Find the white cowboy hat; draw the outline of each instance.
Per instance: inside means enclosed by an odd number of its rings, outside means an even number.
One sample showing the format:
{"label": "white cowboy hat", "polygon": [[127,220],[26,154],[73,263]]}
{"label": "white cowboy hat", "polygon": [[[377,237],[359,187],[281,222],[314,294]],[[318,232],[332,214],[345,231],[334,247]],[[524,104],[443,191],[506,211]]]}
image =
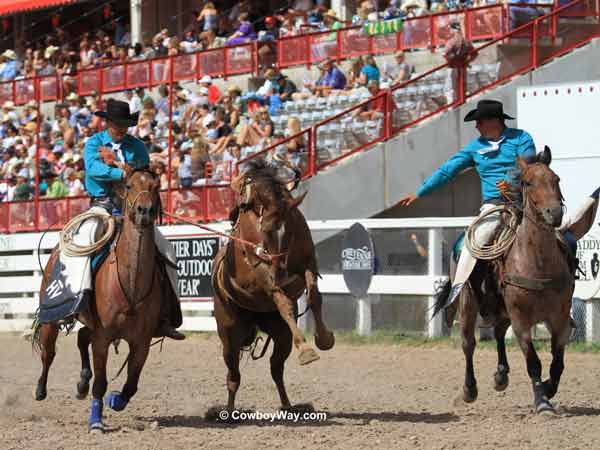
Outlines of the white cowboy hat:
{"label": "white cowboy hat", "polygon": [[37,103],[33,100],[29,101],[25,106],[27,108],[37,108]]}
{"label": "white cowboy hat", "polygon": [[50,45],[51,46],[47,47],[44,53],[44,58],[46,59],[50,59],[53,55],[55,53],[60,49],[59,47]]}
{"label": "white cowboy hat", "polygon": [[212,83],[212,79],[211,76],[207,75],[206,75],[202,77],[199,82],[201,84],[203,83],[210,84]]}
{"label": "white cowboy hat", "polygon": [[78,101],[79,99],[79,97],[76,93],[72,92],[66,98],[67,101]]}
{"label": "white cowboy hat", "polygon": [[17,59],[17,55],[16,54],[13,50],[9,49],[8,49],[4,51],[1,56],[5,57],[12,60],[16,60]]}
{"label": "white cowboy hat", "polygon": [[15,105],[14,102],[10,101],[6,101],[3,105],[2,108],[5,109],[13,110],[15,109]]}

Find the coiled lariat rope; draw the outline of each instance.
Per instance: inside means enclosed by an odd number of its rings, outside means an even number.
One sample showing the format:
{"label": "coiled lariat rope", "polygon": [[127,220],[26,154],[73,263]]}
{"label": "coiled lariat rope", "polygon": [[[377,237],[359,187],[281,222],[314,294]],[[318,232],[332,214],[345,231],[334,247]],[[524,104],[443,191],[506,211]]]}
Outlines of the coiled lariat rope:
{"label": "coiled lariat rope", "polygon": [[[484,260],[492,260],[501,256],[508,250],[515,240],[517,228],[519,221],[519,217],[516,208],[509,208],[504,205],[500,205],[489,209],[480,215],[467,229],[465,240],[465,245],[473,257]],[[480,245],[476,243],[475,234],[478,225],[482,222],[489,216],[496,213],[507,213],[509,216],[507,223],[502,228],[499,234],[493,243],[489,244]]]}
{"label": "coiled lariat rope", "polygon": [[[108,243],[113,235],[115,228],[115,220],[109,213],[98,208],[87,211],[75,217],[68,222],[60,233],[60,249],[66,256],[77,257],[88,256],[98,251]],[[103,229],[105,230],[101,237],[93,243],[89,245],[82,245],[76,244],[73,240],[74,235],[78,232],[80,226],[88,219],[95,219],[100,221],[104,225]]]}

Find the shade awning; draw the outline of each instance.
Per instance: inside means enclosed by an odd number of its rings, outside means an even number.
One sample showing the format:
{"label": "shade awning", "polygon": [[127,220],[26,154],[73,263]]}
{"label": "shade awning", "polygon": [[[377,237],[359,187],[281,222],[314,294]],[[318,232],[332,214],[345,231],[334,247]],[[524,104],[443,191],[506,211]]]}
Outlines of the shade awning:
{"label": "shade awning", "polygon": [[0,2],[0,16],[3,16],[22,12],[35,9],[40,9],[53,7],[65,4],[73,3],[76,0],[4,0]]}

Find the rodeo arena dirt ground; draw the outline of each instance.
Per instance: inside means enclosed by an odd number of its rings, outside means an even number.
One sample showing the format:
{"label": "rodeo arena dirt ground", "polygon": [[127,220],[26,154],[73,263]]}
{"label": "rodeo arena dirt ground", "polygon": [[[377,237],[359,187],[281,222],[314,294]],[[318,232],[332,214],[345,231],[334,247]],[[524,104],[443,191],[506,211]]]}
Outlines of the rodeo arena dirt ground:
{"label": "rodeo arena dirt ground", "polygon": [[[32,394],[40,369],[40,363],[29,342],[17,335],[0,335],[0,447],[4,450],[35,449],[199,449],[275,448],[290,449],[414,448],[431,449],[599,449],[600,384],[598,354],[569,352],[560,390],[554,401],[558,414],[554,416],[536,415],[533,410],[530,384],[521,352],[513,346],[508,352],[512,364],[510,386],[504,393],[495,392],[491,384],[497,355],[490,346],[477,349],[475,362],[479,386],[479,400],[467,406],[456,398],[462,384],[464,361],[460,346],[450,341],[416,344],[356,344],[342,339],[330,352],[320,352],[321,360],[300,368],[293,352],[285,369],[288,393],[293,403],[311,404],[316,412],[326,413],[326,419],[292,421],[263,419],[224,424],[215,419],[213,413],[226,402],[225,367],[221,357],[221,345],[216,335],[198,334],[180,343],[166,342],[161,353],[156,345],[152,350],[140,382],[140,389],[125,411],[116,413],[105,407],[105,423],[112,432],[97,436],[86,433],[90,400],[77,401],[74,394],[80,364],[74,335],[59,338],[57,355],[49,379],[48,399],[36,403]],[[280,405],[266,359],[258,361],[242,361],[242,382],[237,398],[237,406],[245,412],[275,413]],[[108,374],[114,375],[125,357],[127,348],[124,343],[116,357],[111,349]],[[123,376],[110,384],[109,391],[120,389],[124,380]],[[541,352],[544,368],[549,366],[549,354]]]}

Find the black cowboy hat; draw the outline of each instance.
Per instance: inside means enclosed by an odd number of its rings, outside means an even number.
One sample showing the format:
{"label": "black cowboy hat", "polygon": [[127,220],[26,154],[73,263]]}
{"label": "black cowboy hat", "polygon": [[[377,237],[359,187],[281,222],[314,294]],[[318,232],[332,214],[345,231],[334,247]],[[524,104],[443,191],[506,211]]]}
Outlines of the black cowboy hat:
{"label": "black cowboy hat", "polygon": [[113,99],[109,99],[107,102],[106,111],[96,111],[94,114],[111,122],[119,126],[130,127],[137,125],[139,113],[130,114],[129,104],[125,102]]}
{"label": "black cowboy hat", "polygon": [[508,119],[513,120],[514,118],[504,113],[502,103],[498,101],[494,100],[482,100],[477,103],[477,108],[472,110],[465,116],[464,121],[466,122],[471,121],[475,121],[481,119],[487,118],[491,118]]}

